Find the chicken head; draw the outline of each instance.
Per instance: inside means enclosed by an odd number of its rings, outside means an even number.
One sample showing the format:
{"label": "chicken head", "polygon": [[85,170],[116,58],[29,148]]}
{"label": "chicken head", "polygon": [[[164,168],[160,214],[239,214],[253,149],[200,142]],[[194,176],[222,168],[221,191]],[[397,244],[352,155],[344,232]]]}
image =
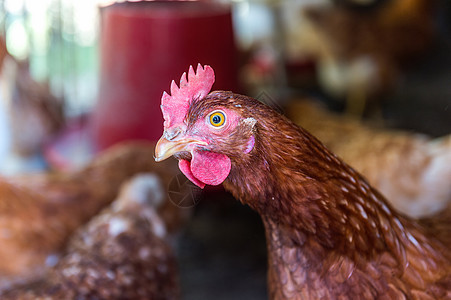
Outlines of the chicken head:
{"label": "chicken head", "polygon": [[[164,92],[161,106],[164,118],[164,132],[156,147],[156,161],[161,161],[173,155],[179,159],[179,168],[193,183],[202,188],[206,185],[220,185],[227,177],[231,169],[231,158],[236,154],[248,153],[253,149],[255,141],[252,131],[256,121],[252,118],[245,118],[239,113],[240,105],[226,107],[220,103],[216,103],[213,99],[215,92],[208,94],[214,82],[214,72],[210,66],[202,67],[199,63],[196,74],[191,66],[186,80],[186,73],[183,74],[180,83],[180,87],[173,81],[171,85],[171,95]],[[208,101],[208,105],[196,105],[199,101],[212,96],[212,101]]]}

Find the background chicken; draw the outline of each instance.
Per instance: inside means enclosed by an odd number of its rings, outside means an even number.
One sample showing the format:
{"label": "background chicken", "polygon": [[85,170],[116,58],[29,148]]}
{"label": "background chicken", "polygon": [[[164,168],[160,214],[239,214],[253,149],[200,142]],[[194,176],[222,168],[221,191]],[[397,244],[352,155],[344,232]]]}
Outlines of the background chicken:
{"label": "background chicken", "polygon": [[27,171],[38,171],[46,168],[45,163],[41,155],[42,148],[46,142],[62,129],[65,123],[64,106],[64,101],[51,93],[48,82],[38,82],[33,79],[30,73],[28,63],[17,60],[7,52],[5,41],[0,36],[0,100],[0,124],[2,135],[0,139],[0,162],[2,162],[0,169],[1,173],[12,174]]}
{"label": "background chicken", "polygon": [[449,165],[451,161],[451,135],[435,139],[423,135],[394,130],[389,130],[367,125],[357,119],[347,116],[341,116],[328,111],[318,103],[304,100],[302,101],[294,101],[289,104],[287,110],[288,117],[296,123],[306,129],[318,138],[332,151],[366,177],[372,185],[378,189],[390,202],[396,209],[413,217],[422,217],[434,214],[443,209],[451,200],[451,187],[449,183],[451,179],[451,169]]}
{"label": "background chicken", "polygon": [[78,231],[70,241],[67,250],[62,258],[43,280],[10,290],[1,295],[1,299],[179,299],[179,293],[177,269],[174,255],[167,241],[168,235],[164,221],[159,217],[156,209],[164,200],[166,194],[164,186],[156,174],[144,174],[135,177],[121,188],[120,194],[110,207],[106,209]]}
{"label": "background chicken", "polygon": [[303,14],[306,20],[306,25],[299,29],[299,39],[298,43],[302,44],[305,54],[312,55],[317,63],[318,77],[321,86],[333,97],[346,99],[348,111],[354,114],[360,115],[364,112],[373,114],[387,94],[393,91],[400,78],[401,73],[411,67],[433,48],[437,38],[436,10],[437,2],[425,0],[390,0],[375,7],[364,9],[353,9],[346,5],[312,6],[304,9]]}
{"label": "background chicken", "polygon": [[[108,150],[83,169],[67,173],[32,175],[10,178],[2,178],[0,182],[0,239],[2,246],[0,250],[0,278],[3,286],[8,285],[9,280],[14,280],[37,276],[42,271],[45,264],[50,265],[62,250],[67,240],[74,231],[116,198],[121,183],[137,173],[153,171],[159,175],[163,183],[167,185],[170,180],[178,173],[174,164],[170,162],[163,165],[156,164],[153,160],[153,143],[133,143],[118,146]],[[181,211],[170,203],[165,203],[160,207],[161,213],[172,219],[168,224],[169,231],[179,225],[187,211]]]}
{"label": "background chicken", "polygon": [[170,95],[163,93],[162,104],[165,130],[156,147],[156,160],[161,161],[173,155],[179,159],[179,168],[192,182],[201,187],[221,184],[236,197],[259,213],[265,225],[269,259],[269,291],[271,299],[333,299],[418,298],[422,299],[451,297],[451,250],[412,219],[398,214],[378,192],[367,183],[365,179],[329,151],[314,137],[267,106],[252,98],[223,91],[209,92],[214,82],[214,71],[208,66],[198,66],[196,73],[191,67],[187,76],[183,73],[179,89],[173,81]]}

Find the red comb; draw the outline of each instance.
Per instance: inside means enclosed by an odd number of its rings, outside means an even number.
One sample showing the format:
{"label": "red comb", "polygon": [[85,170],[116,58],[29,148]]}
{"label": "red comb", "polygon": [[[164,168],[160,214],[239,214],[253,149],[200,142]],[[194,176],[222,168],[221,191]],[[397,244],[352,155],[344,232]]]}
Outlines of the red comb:
{"label": "red comb", "polygon": [[164,91],[161,102],[161,107],[164,119],[164,128],[169,128],[176,124],[182,123],[189,108],[191,102],[195,99],[199,99],[205,97],[210,91],[215,80],[214,70],[210,66],[206,65],[203,68],[200,64],[198,64],[196,73],[191,65],[188,72],[188,79],[186,76],[186,72],[183,73],[180,80],[180,87],[178,87],[174,80],[172,81],[170,95]]}

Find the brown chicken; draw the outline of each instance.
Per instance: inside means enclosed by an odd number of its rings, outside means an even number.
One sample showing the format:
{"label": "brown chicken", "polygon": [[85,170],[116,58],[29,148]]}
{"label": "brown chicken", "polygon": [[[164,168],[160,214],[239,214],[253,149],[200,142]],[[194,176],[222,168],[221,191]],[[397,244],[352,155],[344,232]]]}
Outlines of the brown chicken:
{"label": "brown chicken", "polygon": [[159,299],[179,299],[178,277],[175,258],[172,250],[167,241],[168,236],[164,222],[157,214],[156,209],[163,201],[166,193],[158,177],[154,174],[143,174],[135,177],[121,189],[120,194],[110,207],[106,209],[78,231],[70,241],[68,248],[62,258],[43,280],[12,289],[1,295],[1,299]]}
{"label": "brown chicken", "polygon": [[224,91],[209,92],[214,82],[214,72],[209,66],[199,67],[196,74],[191,67],[187,78],[183,74],[179,89],[173,81],[171,95],[163,94],[162,103],[165,130],[156,147],[156,160],[161,161],[173,155],[179,159],[179,168],[194,183],[200,186],[221,184],[236,197],[259,213],[265,226],[269,259],[268,283],[270,299],[449,299],[451,295],[451,250],[415,221],[396,212],[381,194],[367,183],[363,177],[332,153],[316,138],[269,107],[252,98]]}
{"label": "brown chicken", "polygon": [[343,6],[314,6],[305,8],[303,14],[306,20],[306,25],[300,29],[300,39],[298,43],[305,45],[305,51],[314,57],[317,62],[319,82],[328,93],[336,97],[346,98],[348,111],[359,115],[364,111],[371,112],[388,93],[392,92],[397,83],[399,76],[407,67],[411,66],[427,53],[433,46],[437,38],[437,32],[435,18],[437,2],[433,0],[392,0],[379,7],[363,11],[350,9]]}
{"label": "brown chicken", "polygon": [[[9,128],[11,132],[11,150],[13,155],[24,158],[27,158],[40,152],[45,142],[55,134],[61,130],[65,123],[64,108],[64,101],[51,93],[49,83],[47,82],[38,82],[31,77],[28,62],[19,61],[12,56],[7,51],[5,42],[0,36],[0,97],[3,101],[4,108],[8,114]],[[14,156],[9,158],[9,160],[14,159]]]}
{"label": "brown chicken", "polygon": [[338,156],[366,177],[372,186],[378,189],[396,209],[412,217],[423,217],[432,215],[444,209],[446,205],[451,204],[451,142],[451,135],[435,139],[422,135],[390,129],[384,129],[369,125],[349,116],[341,116],[328,111],[316,102],[303,100],[301,101],[294,101],[287,106],[287,116],[295,123],[306,129],[314,135]]}
{"label": "brown chicken", "polygon": [[[121,183],[135,174],[145,172],[154,172],[158,174],[166,185],[172,177],[179,173],[175,164],[170,162],[163,165],[156,164],[152,159],[153,155],[154,143],[132,143],[117,146],[107,151],[94,160],[91,164],[80,170],[69,173],[63,173],[32,175],[11,178],[1,178],[0,183],[0,257],[0,286],[8,286],[11,281],[23,280],[40,275],[46,266],[50,265],[64,247],[67,240],[74,231],[116,198]],[[184,217],[181,211],[170,203],[166,203],[161,206],[162,211],[173,219],[168,226],[171,231]]]}

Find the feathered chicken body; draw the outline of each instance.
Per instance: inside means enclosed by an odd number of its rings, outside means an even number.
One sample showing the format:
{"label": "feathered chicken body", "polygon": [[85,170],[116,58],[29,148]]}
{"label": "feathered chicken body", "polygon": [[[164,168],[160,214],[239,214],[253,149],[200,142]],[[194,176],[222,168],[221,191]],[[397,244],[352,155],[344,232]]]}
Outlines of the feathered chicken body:
{"label": "feathered chicken body", "polygon": [[[58,257],[72,233],[114,200],[123,182],[138,173],[147,172],[156,172],[166,185],[178,172],[176,165],[170,163],[162,165],[156,164],[152,158],[155,143],[129,143],[116,146],[104,152],[90,164],[82,169],[66,173],[38,174],[16,177],[0,178],[0,289],[9,286],[11,282],[37,277],[50,265],[53,258]],[[173,230],[184,219],[175,206],[167,201],[157,209],[172,219],[167,225],[169,231]]]}
{"label": "feathered chicken body", "polygon": [[[327,93],[335,97],[348,99],[348,111],[360,115],[365,112],[370,113],[395,89],[402,73],[421,59],[432,49],[437,37],[436,23],[437,8],[437,0],[391,0],[377,8],[369,9],[365,11],[352,9],[342,5],[318,5],[314,3],[304,6],[302,11],[304,26],[298,28],[296,40],[308,52],[316,58],[318,69],[318,80]],[[362,1],[355,1],[362,5]]]}
{"label": "feathered chicken body", "polygon": [[0,157],[0,159],[4,159],[0,168],[4,172],[9,174],[20,173],[19,171],[29,165],[28,170],[42,169],[42,163],[38,165],[35,161],[39,156],[44,144],[62,129],[65,123],[64,108],[64,100],[52,94],[48,82],[38,82],[31,77],[28,63],[16,59],[7,52],[5,40],[0,37],[0,111],[5,113],[4,119],[0,120],[7,126],[7,136],[1,136],[1,142],[6,143],[6,148],[9,152],[7,158]]}
{"label": "feathered chicken body", "polygon": [[385,129],[369,125],[357,119],[332,113],[313,101],[293,101],[287,109],[288,117],[295,123],[301,126],[313,134],[333,152],[363,175],[371,185],[380,191],[395,208],[403,213],[415,218],[431,216],[443,210],[446,206],[451,204],[451,169],[449,165],[451,161],[451,135],[433,139],[424,135],[393,129]]}
{"label": "feathered chicken body", "polygon": [[[156,158],[158,162],[174,154],[180,161],[179,166],[183,173],[199,186],[224,183],[225,188],[244,203],[249,205],[261,215],[266,229],[269,258],[269,271],[268,276],[271,299],[440,299],[451,297],[451,252],[439,239],[426,234],[426,230],[412,220],[397,213],[377,191],[370,186],[359,174],[329,151],[313,136],[259,101],[229,92],[217,91],[198,97],[173,100],[190,103],[179,123],[165,126],[165,133],[156,146]],[[162,107],[164,116],[171,114],[163,100]],[[211,77],[205,85],[211,87]],[[190,88],[189,83],[180,89]]]}
{"label": "feathered chicken body", "polygon": [[168,242],[168,233],[164,222],[158,215],[156,208],[163,203],[165,193],[159,177],[155,174],[142,174],[135,177],[122,187],[120,194],[110,207],[106,209],[78,231],[70,241],[67,252],[43,280],[11,289],[0,295],[1,299],[120,299],[179,299],[179,291],[177,269],[174,254]]}

